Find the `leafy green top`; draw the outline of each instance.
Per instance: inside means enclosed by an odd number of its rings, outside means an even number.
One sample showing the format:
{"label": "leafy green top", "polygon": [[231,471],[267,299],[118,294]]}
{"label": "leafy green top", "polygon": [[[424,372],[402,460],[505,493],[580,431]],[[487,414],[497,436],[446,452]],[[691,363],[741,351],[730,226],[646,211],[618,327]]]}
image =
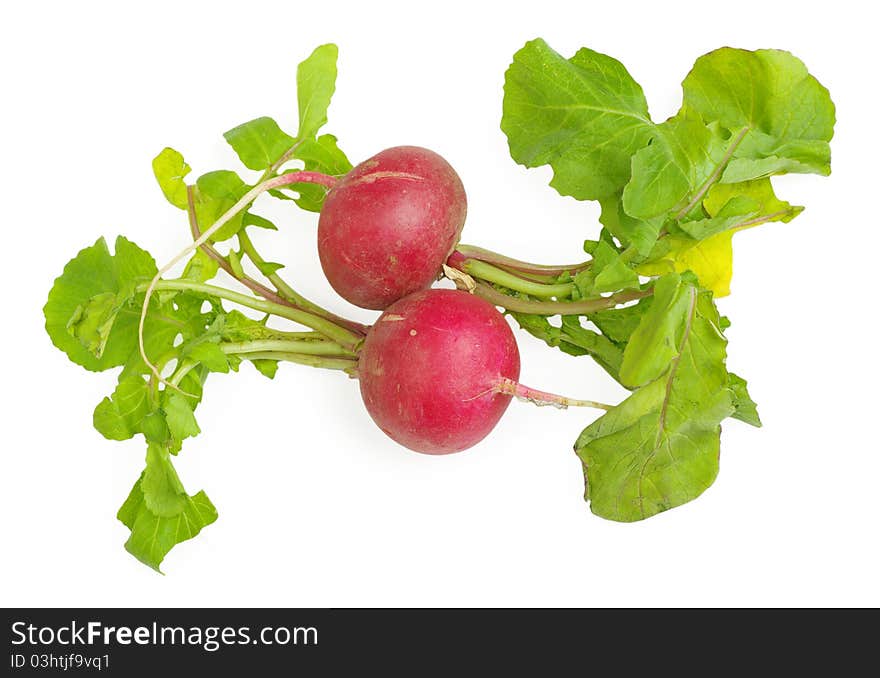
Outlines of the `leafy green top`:
{"label": "leafy green top", "polygon": [[[769,177],[787,173],[829,174],[835,109],[827,91],[795,56],[783,51],[723,48],[700,57],[684,80],[682,108],[675,116],[658,124],[651,120],[641,88],[618,60],[585,48],[567,60],[537,38],[517,52],[506,74],[502,125],[514,160],[528,167],[550,165],[554,172],[551,184],[561,194],[600,202],[602,230],[599,241],[587,240],[584,247],[593,259],[576,270],[561,269],[543,283],[568,291],[549,302],[535,291],[534,275],[522,286],[506,276],[488,274],[482,279],[510,296],[498,299],[528,332],[572,355],[590,355],[632,394],[585,429],[574,446],[584,465],[588,500],[594,513],[619,521],[639,520],[692,499],[709,486],[717,473],[721,421],[729,416],[759,427],[761,422],[744,380],[727,371],[724,330],[730,322],[718,315],[713,298],[729,294],[732,271],[732,237],[735,232],[773,221],[788,222],[804,210],[776,197]],[[635,288],[648,296],[632,306],[600,309],[607,302]],[[544,316],[562,313],[561,326],[553,326]]]}
{"label": "leafy green top", "polygon": [[[157,272],[156,262],[147,252],[120,235],[112,253],[103,238],[70,260],[52,287],[44,311],[47,332],[54,344],[76,363],[94,372],[122,367],[115,390],[94,408],[93,426],[106,438],[120,441],[143,435],[146,443],[146,466],[117,514],[120,521],[132,532],[125,546],[132,555],[156,570],[174,545],[191,538],[217,518],[217,510],[204,492],[188,495],[171,461],[187,438],[200,434],[195,414],[208,373],[236,371],[242,360],[249,360],[260,373],[272,378],[281,359],[349,370],[353,364],[352,353],[319,331],[336,325],[328,314],[295,293],[278,275],[281,265],[260,258],[246,232],[249,227],[275,229],[274,224],[246,208],[216,233],[213,242],[237,238],[239,246],[223,256],[209,244],[195,252],[179,280],[163,281],[151,300],[144,333],[146,353],[163,368],[175,367],[168,378],[171,386],[163,388],[151,376],[138,351],[137,325],[146,287]],[[286,133],[272,118],[260,117],[228,131],[223,135],[247,169],[261,173],[253,184],[279,174],[290,161],[299,161],[305,170],[335,175],[346,173],[352,166],[331,134],[317,135],[327,121],[327,110],[335,88],[337,46],[323,44],[297,68],[299,127],[296,137]],[[232,170],[209,171],[188,184],[191,169],[179,152],[167,147],[153,159],[153,170],[162,192],[171,205],[188,212],[192,233],[211,225],[253,186]],[[295,184],[272,193],[311,211],[319,211],[327,189],[309,184]],[[222,268],[265,298],[259,299],[207,284]],[[264,322],[271,312],[307,325],[312,332],[284,332],[271,329]],[[276,295],[246,275],[241,264],[246,257],[280,290]],[[267,314],[261,322],[223,307],[223,298]]]}
{"label": "leafy green top", "polygon": [[[752,198],[754,181],[790,172],[828,174],[835,109],[826,89],[808,72],[802,62],[785,51],[722,48],[699,58],[683,83],[684,98],[680,112],[660,124],[651,121],[641,88],[617,60],[584,48],[566,60],[540,39],[529,42],[516,55],[506,75],[502,129],[507,135],[513,159],[529,167],[548,164],[555,170],[551,184],[562,194],[601,202],[603,226],[627,249],[633,261],[654,270],[663,261],[670,270],[691,268],[715,294],[726,294],[729,276],[713,277],[711,269],[729,269],[730,250],[707,240],[712,236],[768,221],[793,219],[799,210],[774,198],[757,205]],[[712,261],[703,266],[695,265],[692,248],[705,245]],[[729,183],[727,204],[710,203],[712,190]],[[768,182],[760,187],[764,195],[773,195]]]}

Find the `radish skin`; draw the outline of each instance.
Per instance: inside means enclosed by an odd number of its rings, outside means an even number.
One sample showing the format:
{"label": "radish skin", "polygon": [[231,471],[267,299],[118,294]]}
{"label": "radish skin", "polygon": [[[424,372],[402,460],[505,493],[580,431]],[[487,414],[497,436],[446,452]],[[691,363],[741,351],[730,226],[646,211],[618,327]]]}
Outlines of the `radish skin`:
{"label": "radish skin", "polygon": [[507,322],[494,306],[480,298],[459,290],[432,289],[413,293],[390,306],[369,331],[359,357],[358,372],[361,394],[368,413],[386,434],[400,444],[417,452],[436,455],[457,452],[475,445],[493,429],[509,405],[513,395],[504,385],[519,380],[520,357],[514,336]]}
{"label": "radish skin", "polygon": [[379,310],[413,292],[428,288],[439,275],[443,264],[458,242],[465,220],[467,204],[463,183],[449,163],[433,151],[415,146],[400,146],[384,150],[356,167],[338,181],[326,197],[319,219],[318,232],[318,253],[324,274],[336,292],[346,300],[360,307]]}

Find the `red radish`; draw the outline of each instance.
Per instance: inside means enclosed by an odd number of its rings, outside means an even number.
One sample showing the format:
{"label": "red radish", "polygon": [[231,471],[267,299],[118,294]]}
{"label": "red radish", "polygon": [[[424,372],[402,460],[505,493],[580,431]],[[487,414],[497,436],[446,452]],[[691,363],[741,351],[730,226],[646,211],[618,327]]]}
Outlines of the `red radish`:
{"label": "red radish", "polygon": [[388,307],[369,332],[360,354],[358,372],[362,397],[368,412],[379,427],[395,441],[415,451],[430,454],[445,454],[464,450],[482,440],[495,426],[509,405],[520,370],[520,358],[514,336],[504,317],[489,302],[461,290],[429,289],[409,295]]}
{"label": "red radish", "polygon": [[382,309],[410,293],[428,288],[438,276],[444,262],[457,244],[466,217],[466,195],[461,181],[450,164],[433,151],[413,146],[401,146],[384,150],[353,169],[330,190],[320,214],[318,229],[318,251],[323,270],[332,287],[346,300],[363,308]]}

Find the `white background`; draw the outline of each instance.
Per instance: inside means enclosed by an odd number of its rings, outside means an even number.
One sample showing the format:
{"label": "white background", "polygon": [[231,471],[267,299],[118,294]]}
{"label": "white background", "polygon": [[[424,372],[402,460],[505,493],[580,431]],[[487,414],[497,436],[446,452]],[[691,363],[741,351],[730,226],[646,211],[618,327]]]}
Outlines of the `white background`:
{"label": "white background", "polygon": [[[125,606],[878,606],[878,411],[875,319],[877,231],[875,27],[857,3],[567,3],[373,2],[14,3],[6,6],[0,31],[2,143],[2,427],[0,605]],[[114,373],[88,374],[53,348],[43,330],[41,309],[53,280],[81,247],[122,232],[165,261],[189,241],[184,215],[166,203],[153,180],[149,161],[166,144],[181,150],[197,174],[217,168],[242,169],[220,133],[258,115],[273,115],[291,133],[296,129],[295,65],[321,42],[340,45],[339,78],[328,127],[355,163],[392,144],[419,144],[439,151],[458,169],[468,191],[470,210],[463,240],[545,263],[578,259],[582,239],[597,234],[596,207],[558,196],[548,185],[549,169],[525,170],[511,161],[499,126],[504,72],[514,51],[537,35],[568,56],[583,44],[619,58],[644,88],[656,121],[678,110],[681,80],[697,56],[721,46],[789,48],[830,89],[838,111],[831,177],[786,177],[776,182],[779,195],[808,209],[790,225],[772,224],[737,236],[733,293],[720,307],[731,318],[729,366],[746,377],[766,425],[760,431],[731,420],[724,425],[720,478],[700,499],[639,524],[621,525],[592,516],[582,497],[581,467],[570,446],[594,413],[540,409],[516,401],[490,438],[467,452],[438,459],[406,452],[375,428],[361,405],[356,384],[338,374],[285,364],[272,382],[244,364],[239,375],[211,376],[198,417],[204,434],[187,442],[177,465],[190,492],[205,489],[220,511],[219,521],[170,553],[162,577],[134,560],[122,547],[128,533],[114,515],[143,466],[143,442],[107,442],[91,426],[92,407],[114,387]],[[282,232],[258,234],[269,259],[282,260],[299,290],[338,312],[367,321],[375,316],[338,300],[320,274],[315,249],[315,216],[263,198]],[[588,360],[567,357],[520,333],[524,383],[581,397],[618,401],[624,392]]]}

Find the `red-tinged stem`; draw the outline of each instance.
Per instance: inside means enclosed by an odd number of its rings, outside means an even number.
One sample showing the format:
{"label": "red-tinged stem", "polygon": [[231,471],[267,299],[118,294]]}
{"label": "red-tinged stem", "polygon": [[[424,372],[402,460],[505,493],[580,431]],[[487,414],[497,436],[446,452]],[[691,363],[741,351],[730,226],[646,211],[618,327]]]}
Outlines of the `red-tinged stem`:
{"label": "red-tinged stem", "polygon": [[[233,269],[226,258],[221,254],[210,244],[206,242],[201,245],[201,249],[221,267],[224,271],[263,298],[289,307],[296,310],[301,310],[317,314],[350,330],[366,335],[368,327],[360,323],[335,315],[297,294],[295,299],[282,294],[282,287],[278,288],[278,293],[255,280],[246,274],[238,275]],[[194,240],[198,240],[202,236],[195,211],[193,186],[187,185],[187,193],[189,224]],[[251,245],[246,251],[255,264],[260,265],[263,261]],[[243,229],[238,235],[243,245],[250,242]],[[284,282],[277,276],[269,276],[271,281],[277,285]],[[292,294],[296,294],[290,287],[285,284],[283,289]]]}
{"label": "red-tinged stem", "polygon": [[574,289],[573,283],[546,283],[523,277],[522,273],[515,273],[478,259],[468,257],[457,251],[447,258],[447,266],[460,270],[476,279],[487,281],[524,294],[541,299],[564,299],[570,297]]}
{"label": "red-tinged stem", "polygon": [[[364,339],[363,335],[340,326],[335,323],[315,314],[292,307],[288,304],[281,304],[225,288],[195,281],[177,279],[179,280],[159,280],[153,288],[159,291],[188,291],[229,301],[265,313],[288,319],[296,323],[312,329],[327,338],[338,343],[353,352],[357,351]],[[136,286],[136,293],[146,289],[146,284]]]}
{"label": "red-tinged stem", "polygon": [[312,183],[331,188],[338,182],[337,178],[316,172],[302,171],[294,171],[267,180],[253,187],[244,195],[192,243],[182,250],[156,273],[146,290],[138,326],[138,344],[139,352],[146,365],[157,381],[177,390],[180,389],[163,378],[158,369],[150,360],[146,353],[144,338],[144,327],[152,294],[161,277],[188,255],[207,242],[221,228],[265,191],[296,183]]}
{"label": "red-tinged stem", "polygon": [[588,400],[575,399],[534,389],[506,378],[496,387],[495,392],[511,395],[523,400],[531,402],[539,406],[551,406],[563,409],[574,406],[581,407],[589,407],[606,411],[613,409],[611,405]]}
{"label": "red-tinged stem", "polygon": [[490,264],[501,270],[514,275],[524,280],[540,283],[549,284],[554,284],[558,274],[542,274],[532,273],[510,267],[503,264]]}
{"label": "red-tinged stem", "polygon": [[606,309],[610,309],[622,304],[649,296],[653,294],[653,287],[642,290],[626,290],[604,297],[574,301],[550,301],[523,299],[502,293],[490,285],[477,281],[474,293],[495,305],[506,309],[506,311],[546,316],[561,315],[585,315]]}
{"label": "red-tinged stem", "polygon": [[[260,296],[277,303],[287,303],[285,299],[268,288],[245,274],[241,276],[236,274],[225,257],[210,244],[206,242],[199,247],[207,256],[217,262],[224,271]],[[196,217],[193,190],[193,186],[188,184],[187,189],[188,216],[190,228],[194,241],[201,237],[201,231]]]}
{"label": "red-tinged stem", "polygon": [[[323,317],[341,326],[365,336],[369,328],[365,325],[339,316],[330,312],[296,292],[275,272],[266,276],[277,290],[282,303],[294,308],[303,310]],[[260,256],[244,229],[238,233],[238,239],[244,253],[259,267],[265,264],[265,260]]]}
{"label": "red-tinged stem", "polygon": [[285,164],[292,158],[296,151],[302,144],[304,140],[298,140],[277,160],[265,170],[262,180],[264,180],[272,176]]}
{"label": "red-tinged stem", "polygon": [[276,360],[289,362],[328,369],[341,370],[356,378],[357,374],[357,360],[342,357],[320,356],[287,352],[270,352],[265,352],[241,354],[239,357],[246,360]]}
{"label": "red-tinged stem", "polygon": [[[582,299],[576,301],[566,300],[574,286],[570,283],[550,285],[526,280],[481,261],[472,259],[455,250],[446,262],[449,267],[463,272],[476,279],[473,288],[473,293],[508,311],[546,316],[561,315],[584,315],[615,307],[622,304],[649,296],[653,293],[653,288],[638,290],[624,290],[608,296]],[[531,299],[506,294],[487,283],[493,283],[535,298]]]}
{"label": "red-tinged stem", "polygon": [[316,184],[331,188],[339,181],[338,177],[327,175],[319,172],[299,170],[297,171],[288,172],[268,180],[263,184],[274,184],[263,189],[266,190],[296,183],[309,183]]}
{"label": "red-tinged stem", "polygon": [[535,264],[515,259],[480,247],[463,244],[459,244],[452,256],[458,253],[467,258],[479,260],[488,263],[497,265],[524,273],[551,275],[560,275],[566,272],[576,273],[590,267],[592,262],[582,262],[570,265],[547,265]]}

